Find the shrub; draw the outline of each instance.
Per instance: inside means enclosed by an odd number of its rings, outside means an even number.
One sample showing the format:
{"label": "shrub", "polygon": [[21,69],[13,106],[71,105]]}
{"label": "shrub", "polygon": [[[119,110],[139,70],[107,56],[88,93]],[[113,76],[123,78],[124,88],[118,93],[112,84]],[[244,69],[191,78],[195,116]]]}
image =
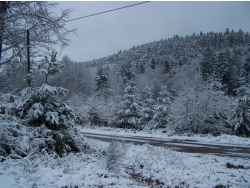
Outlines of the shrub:
{"label": "shrub", "polygon": [[121,160],[123,157],[125,153],[124,154],[123,147],[122,148],[121,143],[116,140],[113,139],[109,145],[109,146],[106,153],[106,161],[107,169],[114,172],[119,172],[120,164]]}

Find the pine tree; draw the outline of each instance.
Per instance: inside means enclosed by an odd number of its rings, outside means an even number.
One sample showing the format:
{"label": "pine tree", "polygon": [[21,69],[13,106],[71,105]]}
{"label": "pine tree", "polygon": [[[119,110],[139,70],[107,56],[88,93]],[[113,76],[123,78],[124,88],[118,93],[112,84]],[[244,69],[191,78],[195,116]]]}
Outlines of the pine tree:
{"label": "pine tree", "polygon": [[229,74],[228,72],[229,81],[227,85],[228,85],[228,94],[235,95],[236,95],[236,89],[240,87],[241,74],[243,70],[242,53],[242,52],[241,48],[234,48],[233,51],[232,59],[231,60]]}
{"label": "pine tree", "polygon": [[154,127],[157,128],[165,128],[168,122],[169,117],[170,105],[170,97],[169,93],[166,89],[166,87],[162,87],[162,91],[159,92],[159,95],[157,99],[157,104],[155,106],[155,113],[153,117],[153,119],[156,123]]}
{"label": "pine tree", "polygon": [[122,104],[121,103],[122,108],[118,113],[118,122],[123,128],[127,128],[140,129],[140,118],[141,120],[140,113],[140,107],[138,103],[139,97],[141,97],[137,94],[135,94],[136,89],[134,81],[130,80],[128,81],[127,81],[125,89],[125,95],[124,93]]}
{"label": "pine tree", "polygon": [[151,61],[150,66],[152,69],[156,69],[156,64],[157,64],[155,59],[153,58]]}
{"label": "pine tree", "polygon": [[147,123],[153,119],[154,111],[153,107],[154,105],[154,100],[152,98],[152,94],[150,89],[149,86],[146,86],[143,91],[145,98],[146,99],[142,102],[141,117],[141,121],[143,124]]}
{"label": "pine tree", "polygon": [[164,71],[162,72],[167,73],[169,73],[171,69],[171,66],[169,61],[167,60],[165,60],[164,63]]}
{"label": "pine tree", "polygon": [[135,75],[135,74],[132,70],[132,66],[130,62],[129,62],[122,64],[120,71],[120,73],[123,79],[124,84],[126,85],[127,82],[134,79]]}
{"label": "pine tree", "polygon": [[207,79],[211,76],[214,76],[215,72],[216,74],[217,66],[217,58],[214,50],[209,46],[208,46],[205,52],[203,57],[203,61],[201,63],[201,69],[202,75],[204,80],[209,80]]}
{"label": "pine tree", "polygon": [[229,50],[228,49],[225,51],[223,51],[219,54],[218,59],[218,72],[219,78],[221,81],[223,85],[227,86],[228,83],[230,78],[229,77],[230,66],[231,60],[231,55]]}
{"label": "pine tree", "polygon": [[136,64],[136,68],[138,73],[141,74],[145,73],[145,67],[143,63],[141,62],[137,62]]}
{"label": "pine tree", "polygon": [[233,46],[235,42],[235,34],[233,29],[230,34],[228,39],[229,43],[229,46],[232,47],[233,47]]}
{"label": "pine tree", "polygon": [[98,97],[102,97],[106,100],[107,100],[111,93],[110,90],[110,85],[109,80],[107,74],[107,72],[106,74],[102,67],[99,67],[97,71],[95,79],[96,83],[96,90],[95,90],[97,98]]}
{"label": "pine tree", "polygon": [[40,64],[38,66],[38,70],[40,70],[40,72],[45,74],[45,82],[47,85],[48,81],[48,77],[57,73],[60,73],[60,69],[65,66],[63,65],[65,64],[61,64],[61,63],[57,61],[56,55],[57,57],[57,52],[53,51],[51,52],[53,53],[49,54],[50,57],[45,56],[45,60]]}

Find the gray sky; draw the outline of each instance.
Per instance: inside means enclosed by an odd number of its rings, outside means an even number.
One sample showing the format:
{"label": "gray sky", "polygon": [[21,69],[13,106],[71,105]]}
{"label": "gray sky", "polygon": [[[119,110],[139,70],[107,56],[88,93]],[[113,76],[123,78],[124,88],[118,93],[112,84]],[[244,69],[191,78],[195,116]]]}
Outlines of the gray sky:
{"label": "gray sky", "polygon": [[[61,57],[67,54],[73,61],[85,61],[99,58],[110,55],[119,51],[128,49],[134,46],[167,38],[177,34],[181,36],[190,35],[196,33],[213,31],[218,32],[224,32],[226,28],[237,31],[240,29],[250,32],[250,2],[151,2],[145,4],[87,18],[70,22],[66,25],[70,28],[78,27],[77,36],[73,34],[69,36],[71,41],[70,45],[61,53]],[[117,2],[80,2],[68,1],[70,2],[59,2],[58,8],[63,9],[68,8],[74,10],[70,18],[75,18],[116,8],[133,4],[139,2],[127,2],[123,1]]]}

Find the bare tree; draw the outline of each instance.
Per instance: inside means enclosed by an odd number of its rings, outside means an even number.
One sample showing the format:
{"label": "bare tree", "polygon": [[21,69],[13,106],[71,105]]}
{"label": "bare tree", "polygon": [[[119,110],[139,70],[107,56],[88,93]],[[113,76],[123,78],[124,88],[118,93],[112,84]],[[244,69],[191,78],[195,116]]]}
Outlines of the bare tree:
{"label": "bare tree", "polygon": [[3,36],[4,28],[4,23],[5,17],[7,10],[7,2],[5,1],[0,1],[0,63],[1,61],[2,44]]}
{"label": "bare tree", "polygon": [[75,29],[67,29],[65,26],[71,10],[67,9],[61,11],[59,16],[56,12],[56,3],[48,2],[32,2],[24,1],[14,2],[1,2],[0,6],[1,10],[0,28],[1,30],[0,40],[2,44],[2,57],[0,60],[0,65],[11,62],[14,59],[18,58],[21,63],[27,60],[26,53],[26,36],[27,30],[30,30],[30,41],[31,57],[44,57],[44,54],[54,49],[56,45],[62,47],[67,46],[69,41],[66,36],[70,33],[75,31]]}

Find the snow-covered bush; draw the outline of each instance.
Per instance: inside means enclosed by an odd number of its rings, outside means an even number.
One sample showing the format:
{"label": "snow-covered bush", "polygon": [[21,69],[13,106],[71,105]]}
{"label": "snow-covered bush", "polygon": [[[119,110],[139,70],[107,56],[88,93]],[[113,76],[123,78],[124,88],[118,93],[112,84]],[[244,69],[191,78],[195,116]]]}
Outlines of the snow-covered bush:
{"label": "snow-covered bush", "polygon": [[97,108],[93,106],[92,106],[89,111],[88,114],[88,119],[91,125],[103,126],[107,126],[108,124],[108,120],[104,117],[102,116],[104,115],[99,112],[100,111],[98,107]]}
{"label": "snow-covered bush", "polygon": [[9,93],[0,93],[0,114],[7,114],[9,115],[13,113],[15,108],[15,101],[17,98],[18,97]]}
{"label": "snow-covered bush", "polygon": [[171,106],[172,120],[173,127],[176,133],[185,133],[189,132],[197,134],[209,134],[218,135],[222,133],[232,133],[231,129],[228,126],[227,121],[232,115],[234,107],[234,101],[233,97],[227,96],[222,90],[223,87],[219,80],[209,80],[205,83],[202,79],[201,74],[199,71],[200,68],[198,62],[193,65],[179,68],[179,73],[175,75],[174,89],[177,91],[177,95],[174,100]]}
{"label": "snow-covered bush", "polygon": [[239,97],[237,107],[235,113],[233,117],[233,126],[232,124],[233,130],[236,135],[245,136],[249,137],[250,135],[250,90],[248,87],[242,86],[242,87],[238,89],[238,93]]}
{"label": "snow-covered bush", "polygon": [[[118,102],[117,104],[117,99],[116,97],[108,98],[110,99],[97,98],[94,96],[89,99],[85,105],[85,114],[84,114],[87,120],[91,125],[102,126],[106,126],[111,125],[114,121],[114,114],[117,108]],[[82,109],[84,108],[83,106]]]}
{"label": "snow-covered bush", "polygon": [[225,96],[223,92],[219,91],[215,91],[209,88],[206,85],[200,86],[202,88],[193,88],[191,87],[185,88],[175,100],[173,106],[174,106],[172,110],[173,114],[177,114],[174,116],[175,130],[178,134],[179,133],[189,132],[197,134],[206,134],[219,135],[223,133],[229,134],[232,133],[230,128],[228,127],[226,122],[228,117],[230,117],[233,106],[232,98]]}
{"label": "snow-covered bush", "polygon": [[8,155],[13,158],[20,158],[26,156],[28,151],[28,146],[27,142],[29,142],[29,139],[30,131],[27,131],[26,127],[20,123],[17,118],[13,117],[14,116],[0,114],[0,135],[1,133],[0,140],[0,156],[6,157]]}
{"label": "snow-covered bush", "polygon": [[106,155],[106,165],[108,170],[115,172],[119,172],[119,171],[121,160],[124,156],[125,155],[124,148],[123,148],[121,143],[118,141],[114,139],[110,142],[110,143],[107,150]]}

